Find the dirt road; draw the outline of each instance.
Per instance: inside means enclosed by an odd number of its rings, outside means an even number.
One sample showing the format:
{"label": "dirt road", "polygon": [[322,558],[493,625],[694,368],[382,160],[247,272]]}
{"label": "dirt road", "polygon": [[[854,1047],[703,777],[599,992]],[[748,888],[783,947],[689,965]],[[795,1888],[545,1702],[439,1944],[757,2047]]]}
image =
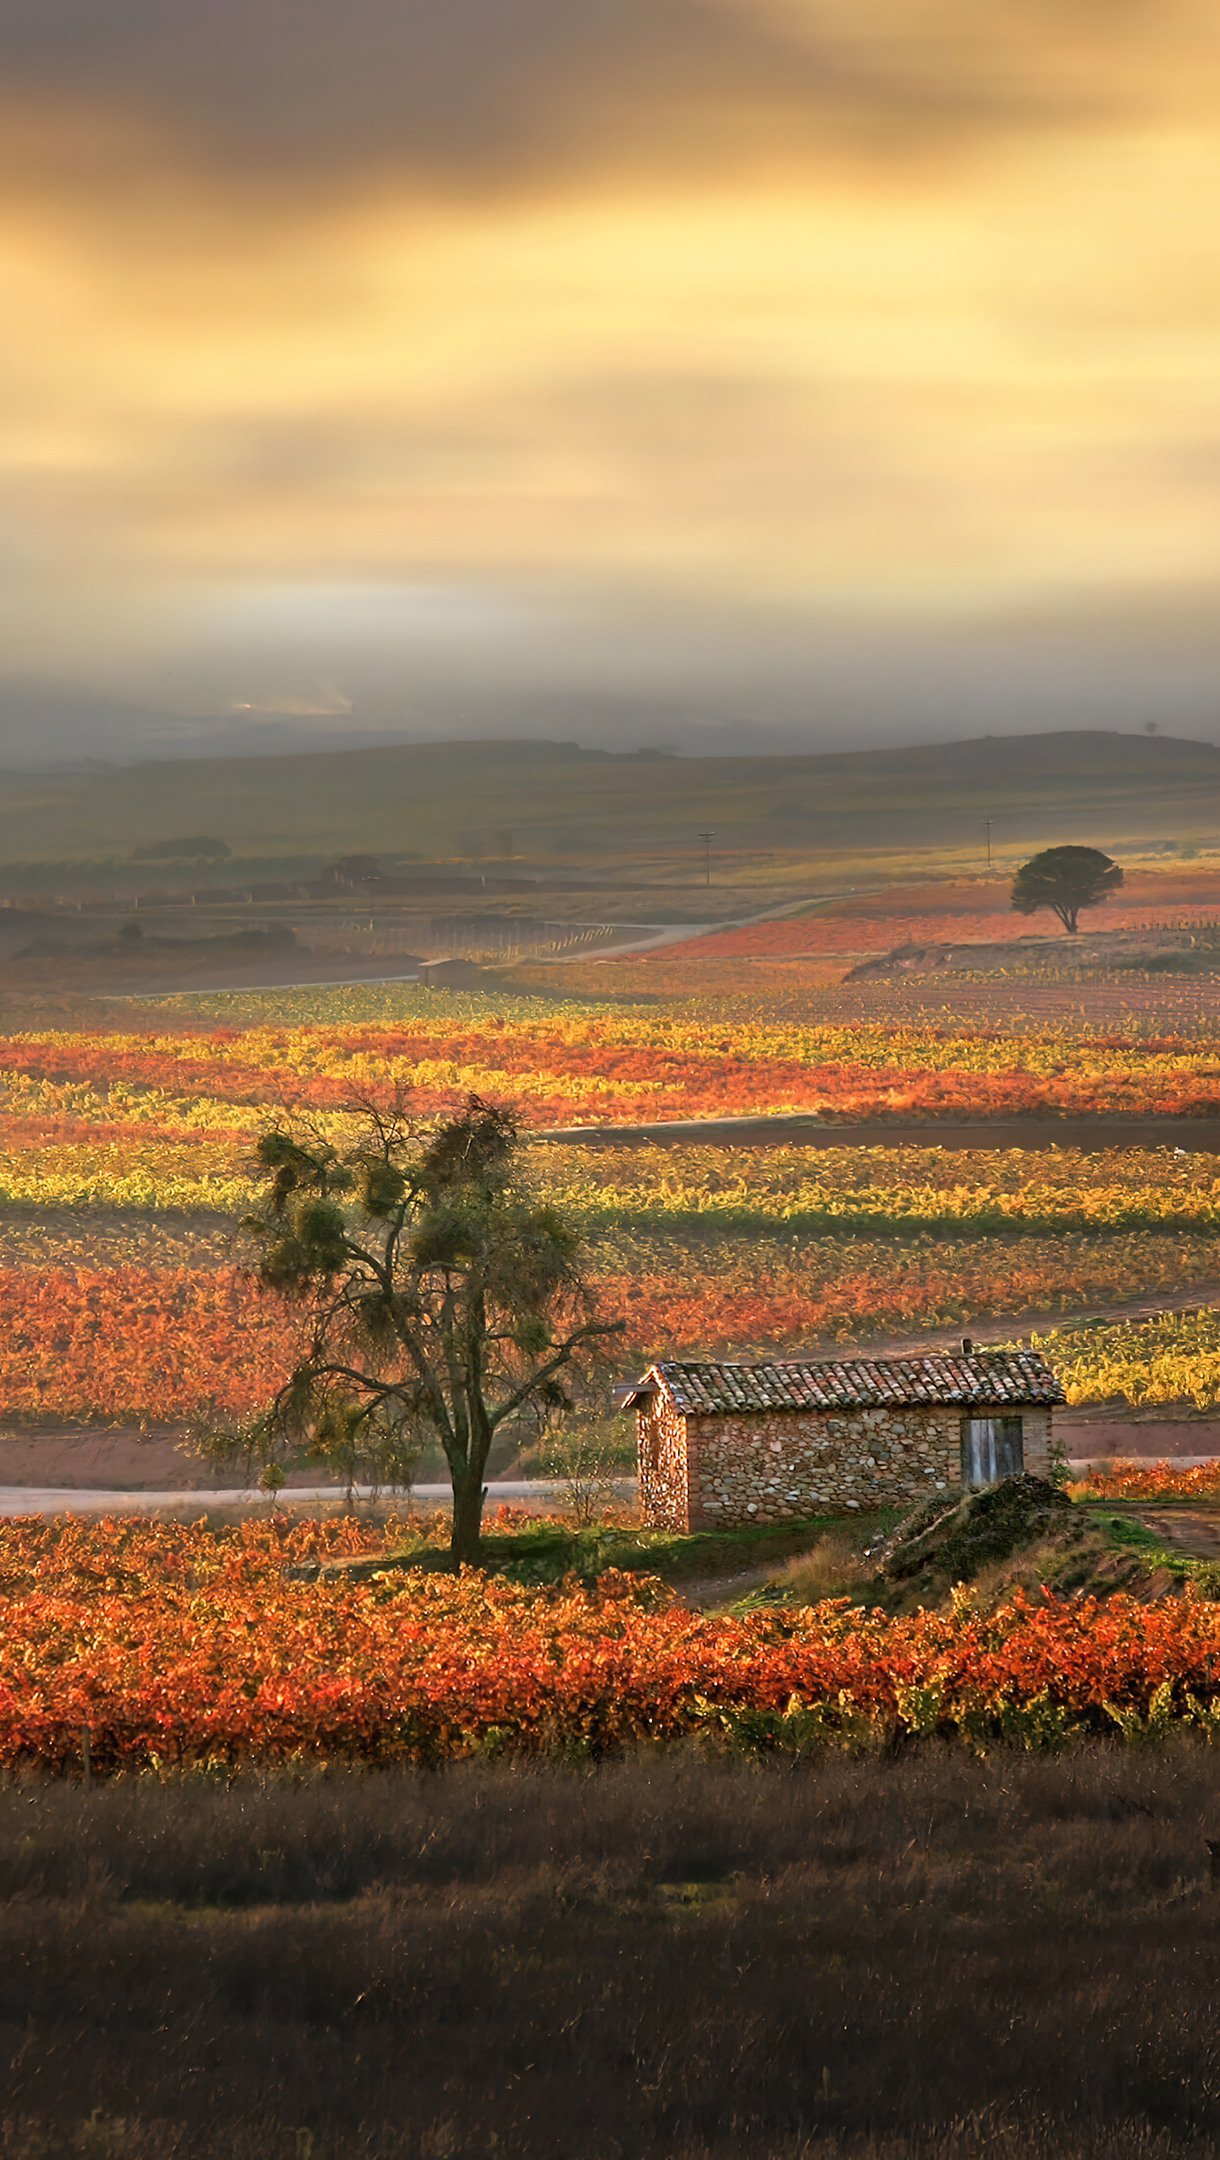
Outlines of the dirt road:
{"label": "dirt road", "polygon": [[[82,994],[113,1002],[152,1002],[161,998],[196,995],[267,994],[277,991],[411,984],[420,980],[415,964],[371,971],[357,969],[336,977],[320,972],[334,963],[320,957],[311,964],[303,954],[294,962],[289,958],[271,980],[216,983],[196,975],[188,984],[150,980],[147,970],[135,981]],[[547,964],[557,966],[641,955],[730,930],[808,913],[849,895],[834,892],[791,900],[731,919],[624,925],[621,937],[608,944],[547,956]],[[595,927],[576,923],[572,928]]]}
{"label": "dirt road", "polygon": [[806,914],[845,898],[859,896],[855,887],[846,892],[807,896],[777,904],[744,916],[696,923],[670,923],[637,926],[628,941],[602,947],[594,951],[556,956],[551,965],[571,964],[592,959],[616,959],[640,955],[725,932]]}
{"label": "dirt road", "polygon": [[1195,1558],[1211,1561],[1220,1560],[1220,1507],[1208,1505],[1178,1509],[1132,1507],[1124,1503],[1123,1512],[1132,1515],[1156,1535],[1161,1542]]}
{"label": "dirt road", "polygon": [[[267,1511],[268,1496],[253,1488],[202,1490],[191,1487],[153,1491],[132,1491],[106,1487],[83,1489],[42,1486],[0,1486],[0,1518],[24,1515],[159,1513],[164,1510],[193,1509],[199,1513],[235,1508]],[[488,1508],[510,1503],[536,1509],[554,1506],[564,1498],[562,1487],[540,1481],[505,1481],[488,1485]],[[283,1504],[336,1503],[344,1498],[345,1488],[332,1485],[288,1487],[282,1495]],[[415,1505],[448,1505],[451,1495],[448,1485],[424,1485],[413,1488],[410,1498]],[[357,1487],[356,1498],[370,1499],[371,1488]]]}

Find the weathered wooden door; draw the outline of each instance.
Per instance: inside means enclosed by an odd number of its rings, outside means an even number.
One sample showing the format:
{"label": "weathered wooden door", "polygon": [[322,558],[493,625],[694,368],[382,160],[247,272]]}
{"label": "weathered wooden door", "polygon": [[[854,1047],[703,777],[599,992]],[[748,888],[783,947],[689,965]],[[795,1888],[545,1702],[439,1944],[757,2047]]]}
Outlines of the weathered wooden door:
{"label": "weathered wooden door", "polygon": [[962,1429],[962,1482],[967,1487],[983,1487],[1023,1472],[1023,1429],[1021,1417],[1011,1416],[972,1416],[964,1419]]}

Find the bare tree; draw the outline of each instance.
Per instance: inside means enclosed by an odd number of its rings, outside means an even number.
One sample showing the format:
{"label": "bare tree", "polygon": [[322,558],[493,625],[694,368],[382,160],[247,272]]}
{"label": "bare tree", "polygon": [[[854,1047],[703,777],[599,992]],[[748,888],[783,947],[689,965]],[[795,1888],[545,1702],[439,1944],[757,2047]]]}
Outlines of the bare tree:
{"label": "bare tree", "polygon": [[618,1479],[622,1473],[613,1435],[602,1421],[579,1416],[564,1419],[546,1445],[541,1464],[544,1475],[560,1485],[577,1526],[585,1529],[618,1500]]}

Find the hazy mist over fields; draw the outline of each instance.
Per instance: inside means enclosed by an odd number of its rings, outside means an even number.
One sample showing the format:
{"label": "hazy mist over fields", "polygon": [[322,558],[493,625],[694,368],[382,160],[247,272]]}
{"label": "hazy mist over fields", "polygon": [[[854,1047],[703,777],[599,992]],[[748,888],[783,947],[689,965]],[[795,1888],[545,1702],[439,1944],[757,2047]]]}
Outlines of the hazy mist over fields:
{"label": "hazy mist over fields", "polygon": [[293,1],[9,0],[0,15],[0,740],[9,760],[490,732],[705,747],[829,747],[1030,727],[1161,724],[1190,735],[1215,729],[1216,107],[1220,30],[1203,0],[1096,8],[1075,0],[605,0]]}

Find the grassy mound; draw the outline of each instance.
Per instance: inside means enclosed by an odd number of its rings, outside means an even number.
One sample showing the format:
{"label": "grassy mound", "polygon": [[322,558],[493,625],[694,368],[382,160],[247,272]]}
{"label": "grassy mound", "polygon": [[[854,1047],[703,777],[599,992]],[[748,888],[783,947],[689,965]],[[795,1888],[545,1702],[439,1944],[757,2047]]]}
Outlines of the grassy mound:
{"label": "grassy mound", "polygon": [[935,1495],[902,1520],[886,1543],[872,1553],[886,1579],[897,1584],[921,1580],[944,1584],[973,1581],[984,1571],[1046,1543],[1074,1542],[1085,1527],[1067,1497],[1049,1481],[1029,1473],[974,1492]]}
{"label": "grassy mound", "polygon": [[1044,1478],[1027,1474],[960,1496],[936,1496],[899,1524],[889,1538],[866,1557],[877,1570],[873,1585],[877,1602],[895,1610],[943,1603],[956,1584],[971,1584],[988,1601],[999,1601],[1018,1589],[1035,1591],[1044,1586],[1062,1594],[1108,1594],[1120,1590],[1149,1599],[1182,1591],[1186,1575],[1167,1569],[1158,1541],[1124,1519],[1081,1507]]}
{"label": "grassy mound", "polygon": [[845,1526],[838,1526],[797,1558],[749,1602],[815,1602],[821,1598],[847,1595],[865,1607],[879,1606],[892,1613],[944,1606],[957,1585],[969,1584],[984,1605],[999,1604],[1020,1588],[1035,1594],[1042,1586],[1064,1595],[1106,1595],[1120,1590],[1145,1599],[1181,1593],[1188,1580],[1201,1579],[1198,1564],[1184,1559],[1177,1566],[1154,1534],[1124,1515],[1080,1506],[1043,1478],[1024,1474],[978,1491],[936,1494],[898,1522],[888,1535],[863,1550]]}

